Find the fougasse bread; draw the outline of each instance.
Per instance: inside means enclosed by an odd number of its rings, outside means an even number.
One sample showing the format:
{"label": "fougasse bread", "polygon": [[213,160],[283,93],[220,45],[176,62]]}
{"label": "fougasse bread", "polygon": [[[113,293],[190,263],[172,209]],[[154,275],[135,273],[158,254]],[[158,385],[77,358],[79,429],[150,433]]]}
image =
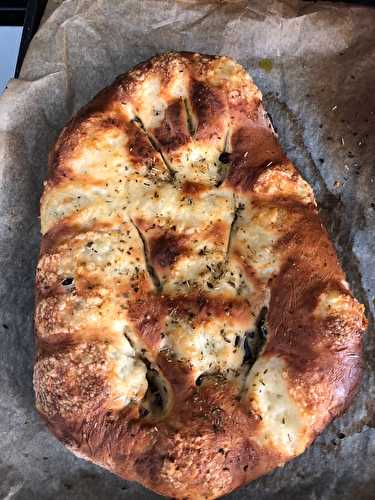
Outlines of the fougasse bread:
{"label": "fougasse bread", "polygon": [[342,413],[351,401],[360,380],[362,360],[362,339],[366,324],[363,307],[352,296],[329,237],[320,220],[312,189],[284,154],[262,103],[262,95],[242,66],[227,57],[185,53],[170,53],[157,56],[115,79],[66,125],[50,154],[48,175],[41,202],[42,243],[36,278],[37,294],[36,316],[37,354],[34,377],[37,408],[54,434],[77,455],[98,464],[129,480],[134,480],[163,495],[184,499],[210,499],[219,497],[281,465],[302,453],[333,418]]}

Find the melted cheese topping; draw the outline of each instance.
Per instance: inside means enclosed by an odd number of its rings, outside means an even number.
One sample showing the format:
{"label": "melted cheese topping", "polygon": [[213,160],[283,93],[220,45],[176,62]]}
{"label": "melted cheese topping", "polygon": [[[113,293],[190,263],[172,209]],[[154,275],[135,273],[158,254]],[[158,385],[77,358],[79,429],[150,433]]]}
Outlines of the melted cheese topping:
{"label": "melted cheese topping", "polygon": [[254,364],[248,377],[246,398],[261,419],[258,439],[261,445],[272,446],[287,457],[302,452],[306,444],[306,417],[297,405],[289,391],[286,365],[282,358],[265,356],[259,358]]}
{"label": "melted cheese topping", "polygon": [[112,409],[120,409],[127,405],[132,401],[141,400],[145,395],[147,388],[146,374],[147,370],[144,362],[139,359],[134,350],[127,339],[123,336],[122,342],[115,346],[111,344],[108,348],[108,357],[111,362],[111,385],[112,389],[111,400],[109,407]]}
{"label": "melted cheese topping", "polygon": [[284,233],[286,220],[280,220],[280,210],[277,208],[257,208],[247,203],[244,210],[240,212],[236,225],[237,233],[235,250],[241,255],[244,262],[256,270],[257,276],[262,280],[266,281],[279,270],[279,260],[277,255],[273,250],[273,246],[277,241],[280,235]]}
{"label": "melted cheese topping", "polygon": [[352,312],[352,299],[349,294],[345,294],[338,290],[331,290],[320,295],[317,306],[314,311],[314,315],[318,318],[339,317],[345,317],[346,315],[350,316]]}
{"label": "melted cheese topping", "polygon": [[230,378],[239,377],[242,373],[244,354],[244,332],[254,329],[255,323],[254,318],[250,316],[245,324],[239,325],[228,316],[224,318],[213,318],[200,324],[196,324],[192,321],[188,322],[172,315],[167,325],[166,331],[167,341],[165,345],[177,358],[184,361],[192,366],[195,380],[202,374],[221,373]]}
{"label": "melted cheese topping", "polygon": [[275,165],[272,169],[268,169],[259,176],[254,186],[254,192],[270,198],[279,195],[287,196],[295,199],[304,204],[315,203],[314,195],[312,189],[296,170],[294,166],[289,162],[285,162],[280,165]]}
{"label": "melted cheese topping", "polygon": [[82,280],[93,288],[99,285],[111,287],[115,283],[123,289],[133,280],[138,280],[141,274],[151,284],[147,272],[147,268],[143,248],[143,244],[136,229],[132,223],[123,221],[115,230],[105,229],[101,231],[91,231],[83,232],[58,247],[53,254],[47,254],[41,257],[38,267],[38,275],[44,287],[52,287],[62,282],[65,278],[75,276],[74,288],[79,288]]}
{"label": "melted cheese topping", "polygon": [[128,163],[126,156],[126,146],[128,139],[124,131],[114,128],[104,131],[99,128],[98,132],[92,134],[92,129],[90,129],[90,135],[80,145],[79,149],[66,164],[71,169],[74,176],[99,180],[106,179],[109,169],[112,175],[123,176],[128,174],[130,169],[126,168]]}

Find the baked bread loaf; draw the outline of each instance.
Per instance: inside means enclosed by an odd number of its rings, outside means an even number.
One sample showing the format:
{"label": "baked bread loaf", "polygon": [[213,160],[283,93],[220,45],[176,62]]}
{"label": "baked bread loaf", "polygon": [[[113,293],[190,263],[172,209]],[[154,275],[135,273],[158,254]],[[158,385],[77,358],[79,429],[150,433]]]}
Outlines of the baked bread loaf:
{"label": "baked bread loaf", "polygon": [[262,103],[261,94],[243,68],[228,57],[171,52],[151,59],[118,79],[94,98],[63,130],[49,157],[49,175],[41,202],[42,247],[37,272],[36,334],[38,352],[34,377],[36,405],[54,434],[78,455],[167,496],[192,499],[220,497],[302,453],[329,422],[349,405],[361,376],[362,338],[366,325],[363,306],[353,299],[329,237],[319,218],[313,192],[283,152]]}

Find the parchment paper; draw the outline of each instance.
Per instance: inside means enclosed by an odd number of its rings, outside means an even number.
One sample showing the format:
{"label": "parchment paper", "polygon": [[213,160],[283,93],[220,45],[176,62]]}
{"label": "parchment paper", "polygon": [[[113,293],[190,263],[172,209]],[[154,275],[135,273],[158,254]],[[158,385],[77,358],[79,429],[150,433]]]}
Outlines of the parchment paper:
{"label": "parchment paper", "polygon": [[226,1],[118,0],[55,0],[48,4],[43,24],[31,44],[18,81],[12,81],[0,101],[0,354],[0,497],[6,499],[152,499],[158,497],[133,483],[128,483],[95,466],[76,458],[50,435],[34,409],[32,384],[33,346],[33,281],[39,242],[39,198],[46,170],[48,150],[69,117],[118,74],[157,53],[174,49],[226,54],[235,58],[249,70],[263,93],[266,107],[270,113],[285,150],[314,188],[324,220],[330,232],[355,295],[366,305],[370,326],[366,340],[365,375],[360,392],[349,411],[333,423],[304,455],[271,474],[230,495],[229,499],[375,499],[375,341],[373,327],[375,284],[375,140],[375,9],[323,2],[279,1]]}

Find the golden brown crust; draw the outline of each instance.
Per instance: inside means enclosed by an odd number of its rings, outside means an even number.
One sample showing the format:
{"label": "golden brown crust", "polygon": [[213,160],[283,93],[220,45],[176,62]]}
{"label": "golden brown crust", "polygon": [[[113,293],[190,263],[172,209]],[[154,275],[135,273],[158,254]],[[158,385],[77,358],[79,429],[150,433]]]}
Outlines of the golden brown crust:
{"label": "golden brown crust", "polygon": [[350,293],[330,239],[320,221],[312,191],[283,152],[263,107],[260,93],[244,70],[229,58],[186,53],[171,53],[153,58],[121,76],[90,103],[64,128],[49,158],[49,175],[41,203],[43,239],[37,273],[37,304],[35,320],[38,348],[34,377],[37,407],[56,436],[78,454],[128,479],[135,480],[160,493],[179,498],[216,498],[275,468],[302,452],[323,428],[350,403],[361,376],[362,338],[366,325],[363,310]]}

